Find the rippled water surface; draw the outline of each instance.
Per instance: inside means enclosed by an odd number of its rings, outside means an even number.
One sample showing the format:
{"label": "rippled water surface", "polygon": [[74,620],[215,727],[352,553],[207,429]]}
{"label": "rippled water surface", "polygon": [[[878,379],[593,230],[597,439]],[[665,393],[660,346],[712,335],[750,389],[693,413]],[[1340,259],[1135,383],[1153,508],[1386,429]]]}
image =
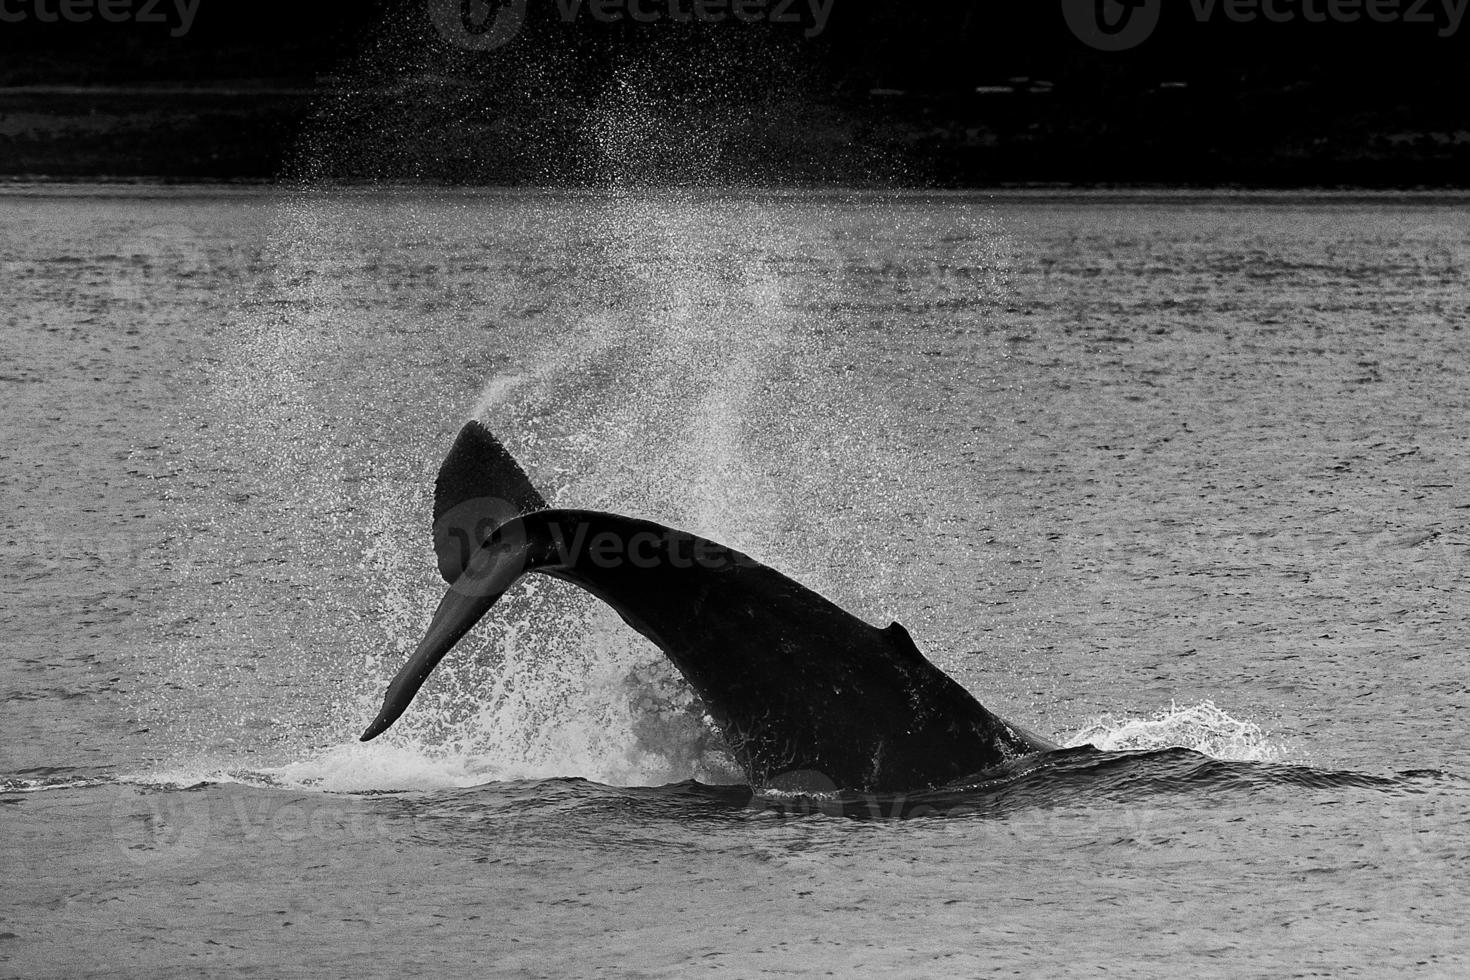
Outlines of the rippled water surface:
{"label": "rippled water surface", "polygon": [[[1470,698],[1470,371],[1470,220],[1464,201],[1429,198],[801,194],[218,191],[11,188],[0,199],[0,263],[7,285],[0,373],[9,436],[0,446],[1,817],[5,833],[0,972],[14,976],[456,974],[511,976],[771,974],[1251,976],[1458,975],[1465,970],[1470,755],[1461,720]],[[928,655],[997,712],[1076,747],[960,789],[900,798],[752,796],[671,667],[608,611],[558,582],[525,582],[446,662],[393,733],[365,747],[355,740],[439,597],[427,529],[433,476],[455,430],[473,413],[500,434],[555,503],[643,515],[725,541],[801,579],[872,622],[902,621]]]}

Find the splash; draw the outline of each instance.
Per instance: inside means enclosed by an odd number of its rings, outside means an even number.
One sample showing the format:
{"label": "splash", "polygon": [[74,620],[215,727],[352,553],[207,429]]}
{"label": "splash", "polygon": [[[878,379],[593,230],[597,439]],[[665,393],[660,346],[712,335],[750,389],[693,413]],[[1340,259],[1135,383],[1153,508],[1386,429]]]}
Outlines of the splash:
{"label": "splash", "polygon": [[[252,756],[251,768],[323,758],[357,736],[428,621],[440,593],[428,535],[434,472],[468,408],[499,434],[552,504],[615,511],[686,528],[763,559],[873,623],[901,617],[919,632],[951,607],[914,598],[973,588],[972,560],[944,507],[966,498],[963,470],[928,467],[894,398],[915,378],[926,390],[934,368],[871,320],[896,300],[884,292],[888,266],[915,271],[901,282],[902,303],[926,303],[962,281],[934,268],[965,268],[964,290],[986,292],[993,248],[986,216],[864,195],[836,206],[821,196],[682,190],[580,194],[312,195],[285,202],[260,280],[246,285],[238,317],[215,350],[211,380],[190,423],[190,493],[177,501],[198,562],[180,585],[181,617],[167,643],[171,663],[147,724],[187,757]],[[396,749],[484,779],[578,776],[622,785],[729,779],[732,769],[701,707],[665,658],[606,608],[573,588],[533,577],[512,591],[442,666],[389,738]],[[978,305],[947,315],[946,331],[983,312]],[[941,620],[927,636],[959,637],[964,629]]]}
{"label": "splash", "polygon": [[[452,780],[576,775],[618,784],[727,779],[732,768],[701,707],[665,658],[598,602],[554,582],[519,585],[441,666],[377,756],[350,746],[426,624],[443,585],[434,574],[428,531],[434,470],[467,411],[497,432],[553,504],[615,511],[682,527],[764,559],[874,623],[902,615],[918,631],[949,607],[913,597],[971,588],[953,523],[924,502],[964,500],[964,474],[925,467],[899,397],[942,416],[935,392],[974,389],[974,365],[954,363],[937,381],[932,351],[913,351],[920,335],[981,333],[986,299],[998,299],[1003,245],[983,208],[916,205],[883,194],[709,189],[780,181],[780,173],[730,170],[731,153],[785,160],[751,139],[751,129],[804,102],[775,82],[753,114],[749,84],[764,75],[745,58],[700,59],[697,86],[657,57],[616,59],[603,83],[568,104],[555,157],[580,161],[598,192],[331,187],[333,176],[434,175],[419,165],[443,148],[479,139],[468,157],[497,154],[496,135],[477,125],[431,136],[403,100],[453,100],[435,41],[393,28],[344,81],[303,143],[299,185],[280,201],[258,264],[240,283],[238,315],[211,339],[209,388],[184,424],[193,466],[178,509],[202,560],[181,585],[180,617],[164,637],[170,686],[156,693],[148,724],[191,758],[250,757],[252,766],[320,765],[303,779],[393,781],[417,764]],[[516,64],[460,64],[508,106],[520,103],[489,82]],[[544,130],[544,85],[534,84],[526,101]],[[789,133],[805,141],[814,128],[793,122]],[[935,322],[915,323],[914,310],[935,311]],[[957,636],[941,622],[929,636]]]}
{"label": "splash", "polygon": [[1283,760],[1285,748],[1253,722],[1234,718],[1209,700],[1197,704],[1181,707],[1173,703],[1150,718],[1105,714],[1094,719],[1064,742],[1067,747],[1091,744],[1103,751],[1151,750],[1180,747],[1190,749],[1221,760],[1274,762]]}
{"label": "splash", "polygon": [[266,770],[263,774],[277,785],[331,792],[410,791],[428,791],[476,786],[492,780],[516,777],[497,770],[490,760],[455,752],[433,751],[411,745],[348,743],[302,760]]}

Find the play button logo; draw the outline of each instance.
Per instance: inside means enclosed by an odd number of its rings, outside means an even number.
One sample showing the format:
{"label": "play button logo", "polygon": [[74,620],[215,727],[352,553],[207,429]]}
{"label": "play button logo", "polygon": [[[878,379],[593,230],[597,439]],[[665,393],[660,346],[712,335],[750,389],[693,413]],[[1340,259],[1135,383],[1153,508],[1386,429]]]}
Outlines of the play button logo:
{"label": "play button logo", "polygon": [[1062,0],[1063,15],[1073,34],[1084,43],[1100,51],[1111,52],[1127,50],[1138,46],[1152,34],[1157,25],[1163,0]]}

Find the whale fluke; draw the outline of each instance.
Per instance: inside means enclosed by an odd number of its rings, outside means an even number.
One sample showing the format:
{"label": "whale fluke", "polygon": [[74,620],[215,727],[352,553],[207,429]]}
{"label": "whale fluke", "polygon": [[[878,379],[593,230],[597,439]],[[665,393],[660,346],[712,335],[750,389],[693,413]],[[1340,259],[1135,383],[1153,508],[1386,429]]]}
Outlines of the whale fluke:
{"label": "whale fluke", "polygon": [[817,785],[862,791],[897,792],[952,784],[1027,754],[1055,749],[1057,745],[990,713],[966,690],[928,661],[901,624],[876,629],[783,574],[728,546],[658,523],[593,511],[547,509],[523,471],[491,434],[474,421],[461,432],[440,475],[436,508],[435,542],[441,571],[452,583],[416,650],[388,687],[382,710],[361,738],[371,740],[396,722],[437,663],[522,575],[535,571],[571,582],[602,599],[668,656],[701,698],[753,786]]}
{"label": "whale fluke", "polygon": [[450,585],[458,579],[472,555],[497,527],[514,517],[547,508],[547,504],[515,459],[480,422],[472,420],[463,427],[439,471],[435,491],[433,538],[440,574]]}

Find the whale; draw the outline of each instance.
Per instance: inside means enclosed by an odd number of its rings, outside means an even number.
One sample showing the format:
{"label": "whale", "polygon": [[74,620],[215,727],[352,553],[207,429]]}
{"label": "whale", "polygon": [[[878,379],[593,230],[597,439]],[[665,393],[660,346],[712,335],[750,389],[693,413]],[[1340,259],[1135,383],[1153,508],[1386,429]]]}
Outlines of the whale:
{"label": "whale", "polygon": [[691,687],[753,788],[773,791],[898,793],[957,786],[1038,753],[1056,750],[1058,745],[987,710],[972,694],[927,659],[900,623],[876,628],[776,569],[724,544],[652,521],[605,512],[549,507],[518,462],[484,425],[473,420],[463,426],[441,467],[435,485],[433,540],[440,573],[449,586],[415,650],[386,688],[381,710],[360,738],[373,740],[398,721],[437,665],[524,575],[539,574],[569,582],[605,602],[631,627],[660,649]]}

